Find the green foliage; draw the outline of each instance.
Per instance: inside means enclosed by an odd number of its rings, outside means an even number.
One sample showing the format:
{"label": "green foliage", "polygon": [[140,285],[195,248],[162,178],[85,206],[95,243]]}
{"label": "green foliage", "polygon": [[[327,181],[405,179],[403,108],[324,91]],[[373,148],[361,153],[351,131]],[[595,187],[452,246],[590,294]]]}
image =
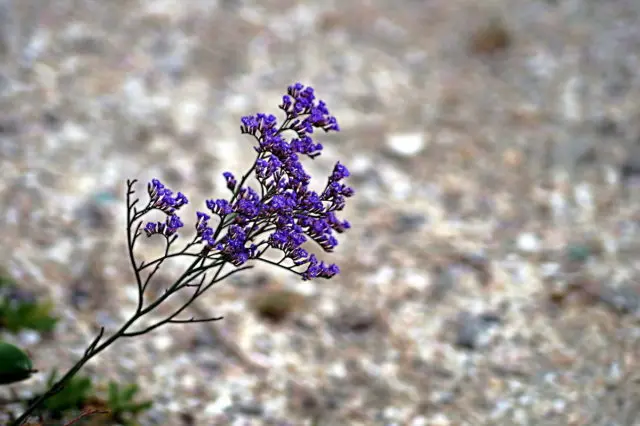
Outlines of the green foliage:
{"label": "green foliage", "polygon": [[39,303],[23,302],[13,303],[9,301],[0,300],[0,328],[4,328],[12,332],[16,332],[22,329],[30,329],[42,332],[52,332],[58,319],[50,315],[54,306],[51,302]]}
{"label": "green foliage", "polygon": [[[64,415],[70,411],[83,409],[93,393],[93,385],[90,377],[73,376],[60,391],[49,398],[43,403],[43,407],[46,411],[49,417],[55,419],[61,419]],[[51,388],[56,380],[57,372],[55,369],[49,377],[47,384],[47,388]]]}
{"label": "green foliage", "polygon": [[[43,416],[48,419],[59,420],[65,417],[76,414],[79,410],[94,409],[107,411],[110,413],[92,416],[87,419],[86,424],[98,426],[105,425],[114,425],[137,426],[136,417],[153,406],[151,401],[134,402],[134,398],[139,390],[138,384],[129,384],[121,387],[115,382],[111,381],[108,385],[106,398],[99,396],[89,377],[73,376],[61,391],[55,394],[43,404]],[[55,383],[56,371],[49,376],[47,387],[48,389]]]}
{"label": "green foliage", "polygon": [[5,329],[11,332],[17,332],[23,329],[30,329],[45,333],[53,331],[58,319],[52,315],[53,305],[51,302],[39,303],[24,295],[18,288],[17,284],[4,272],[0,270],[0,329]]}
{"label": "green foliage", "polygon": [[0,385],[5,385],[28,379],[35,370],[33,370],[32,362],[28,355],[16,346],[5,342],[0,342]]}
{"label": "green foliage", "polygon": [[129,384],[120,389],[117,383],[113,381],[109,383],[108,392],[108,397],[106,403],[107,407],[111,412],[111,416],[114,421],[127,426],[133,426],[137,424],[132,419],[142,412],[148,410],[153,405],[152,401],[134,402],[134,398],[139,389],[138,384]]}

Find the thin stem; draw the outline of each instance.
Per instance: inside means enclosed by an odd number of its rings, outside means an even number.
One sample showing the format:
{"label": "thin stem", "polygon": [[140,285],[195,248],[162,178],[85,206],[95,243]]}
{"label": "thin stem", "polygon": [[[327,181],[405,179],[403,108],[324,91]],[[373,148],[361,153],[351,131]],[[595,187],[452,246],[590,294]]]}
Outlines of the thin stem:
{"label": "thin stem", "polygon": [[203,288],[199,286],[194,292],[187,302],[183,306],[178,309],[171,315],[163,320],[156,323],[141,330],[123,334],[123,337],[132,337],[144,334],[158,328],[163,325],[170,323],[178,323],[199,322],[216,321],[224,318],[222,317],[215,317],[203,319],[175,320],[173,319],[181,313],[195,301],[197,297],[207,291],[210,287],[236,273],[241,271],[253,268],[253,266],[247,266],[235,269],[219,277],[219,275],[224,264],[220,266],[220,267],[208,285]]}
{"label": "thin stem", "polygon": [[[143,284],[140,276],[140,272],[136,264],[134,253],[134,238],[131,231],[132,226],[137,217],[132,219],[131,214],[131,196],[133,192],[131,188],[136,181],[128,181],[127,202],[127,241],[130,261],[134,271],[139,292],[138,306],[133,316],[115,333],[101,344],[99,342],[104,334],[104,328],[101,329],[98,335],[88,347],[81,359],[67,371],[61,379],[60,379],[43,394],[36,399],[26,410],[23,414],[10,424],[10,426],[21,426],[38,408],[43,402],[61,390],[70,379],[90,360],[109,346],[116,340],[126,334],[127,329],[141,317],[164,301],[167,297],[161,297],[148,308],[143,310]],[[170,289],[175,289],[183,279],[191,273],[191,269],[201,260],[197,258],[193,263],[182,275]],[[136,229],[135,235],[137,235],[140,224]]]}
{"label": "thin stem", "polygon": [[46,400],[61,390],[68,381],[92,358],[105,349],[126,332],[127,328],[133,324],[138,319],[138,315],[134,315],[113,335],[105,341],[99,346],[95,345],[104,332],[102,328],[98,336],[90,346],[83,356],[74,366],[70,368],[64,376],[59,380],[48,390],[34,401],[26,410],[23,414],[10,424],[10,426],[21,426],[33,412]]}
{"label": "thin stem", "polygon": [[[223,317],[215,317],[198,319],[192,318],[186,320],[174,319],[178,315],[193,303],[195,299],[217,283],[236,273],[254,267],[250,265],[237,268],[225,274],[221,275],[222,270],[227,262],[222,259],[215,259],[205,256],[186,253],[187,248],[194,244],[189,244],[180,253],[168,254],[169,248],[172,241],[168,241],[164,256],[147,264],[141,263],[139,267],[136,262],[134,251],[135,242],[140,235],[141,220],[134,226],[137,221],[152,208],[151,204],[139,211],[133,207],[139,200],[131,201],[131,197],[134,193],[132,188],[137,180],[127,181],[128,188],[126,196],[127,208],[126,222],[127,230],[127,244],[129,260],[134,272],[139,294],[136,312],[112,335],[103,341],[105,327],[101,328],[98,334],[88,346],[83,355],[62,377],[45,392],[33,401],[21,416],[10,423],[10,426],[20,426],[49,398],[60,391],[77,372],[94,357],[100,353],[121,337],[129,337],[143,334],[168,323],[181,323],[215,321]],[[192,263],[170,287],[166,290],[164,294],[148,306],[144,308],[144,292],[152,277],[167,258],[184,255],[196,257]],[[195,287],[195,291],[186,303],[167,318],[138,332],[126,332],[135,322],[161,304],[171,295],[185,287]],[[205,285],[207,270],[218,267],[212,279]],[[144,282],[140,272],[150,266],[154,267]],[[256,163],[242,179],[241,186],[256,167]],[[222,220],[215,233],[219,233],[225,224]],[[198,284],[190,284],[202,275],[203,276]],[[205,264],[207,260],[212,260],[212,263]],[[239,190],[234,195],[234,199],[239,194]],[[261,228],[259,233],[263,232],[265,228]]]}
{"label": "thin stem", "polygon": [[258,260],[280,268],[284,269],[300,276],[303,276],[303,273],[294,270],[290,268],[292,268],[299,265],[293,265],[295,266],[289,267],[285,266],[280,263],[271,261],[267,259],[261,257],[255,259]]}
{"label": "thin stem", "polygon": [[164,256],[147,263],[146,262],[143,266],[137,267],[140,272],[152,266],[162,262],[167,259],[181,256],[194,257],[200,258],[202,254],[198,253],[187,253],[186,248],[178,252],[169,254]]}
{"label": "thin stem", "polygon": [[168,323],[177,324],[195,323],[212,322],[220,320],[225,318],[221,316],[219,317],[201,318],[197,319],[192,317],[192,318],[184,320],[174,319],[168,321]]}
{"label": "thin stem", "polygon": [[70,426],[76,423],[82,419],[89,416],[96,414],[108,414],[112,412],[110,410],[94,409],[90,409],[85,411],[84,411],[77,417],[73,419],[64,425],[65,426]]}
{"label": "thin stem", "polygon": [[134,192],[132,188],[136,181],[134,180],[128,183],[128,189],[126,197],[127,209],[127,215],[126,219],[127,223],[127,240],[129,256],[129,259],[134,272],[138,289],[138,302],[136,310],[136,313],[140,312],[143,306],[144,301],[143,294],[143,284],[141,279],[140,272],[137,267],[134,255],[134,246],[140,227],[139,223],[135,232],[136,237],[132,237],[131,228],[134,220],[131,216],[132,209],[131,202],[131,196]]}
{"label": "thin stem", "polygon": [[[160,257],[160,262],[157,262],[154,268],[147,276],[141,290],[144,293],[150,281],[164,261],[165,260],[167,259],[170,246],[170,243],[167,239],[165,242],[165,251],[164,256]],[[138,271],[142,271],[141,267]]]}

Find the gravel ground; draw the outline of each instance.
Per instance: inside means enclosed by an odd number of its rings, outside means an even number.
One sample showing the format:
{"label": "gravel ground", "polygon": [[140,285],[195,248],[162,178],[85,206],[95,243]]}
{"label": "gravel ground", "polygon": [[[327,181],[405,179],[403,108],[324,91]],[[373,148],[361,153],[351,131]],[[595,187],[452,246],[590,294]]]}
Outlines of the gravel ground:
{"label": "gravel ground", "polygon": [[[634,0],[495,0],[490,2],[430,0],[255,1],[203,0],[1,0],[0,5],[0,200],[0,248],[4,265],[31,291],[55,299],[62,321],[52,338],[32,333],[1,336],[32,351],[37,368],[68,368],[102,326],[111,331],[129,317],[137,300],[123,241],[125,179],[158,177],[191,196],[194,205],[223,192],[222,170],[244,171],[253,156],[249,141],[238,130],[241,115],[274,111],[286,86],[298,80],[314,87],[340,121],[343,132],[322,137],[327,152],[309,166],[312,174],[322,176],[338,159],[350,167],[357,195],[343,214],[354,225],[332,257],[344,270],[338,279],[309,283],[267,268],[258,268],[215,289],[194,308],[194,314],[225,315],[222,322],[165,328],[139,339],[120,342],[85,368],[98,379],[136,380],[156,404],[141,420],[142,425],[506,425],[640,425],[638,362],[640,297],[637,266],[640,85],[640,4]],[[286,299],[290,313],[265,315],[258,307],[266,295],[281,295],[286,290],[296,292]],[[25,396],[42,385],[43,376],[12,387]],[[162,279],[168,281],[176,271],[167,267]],[[145,245],[143,256],[159,248]]]}

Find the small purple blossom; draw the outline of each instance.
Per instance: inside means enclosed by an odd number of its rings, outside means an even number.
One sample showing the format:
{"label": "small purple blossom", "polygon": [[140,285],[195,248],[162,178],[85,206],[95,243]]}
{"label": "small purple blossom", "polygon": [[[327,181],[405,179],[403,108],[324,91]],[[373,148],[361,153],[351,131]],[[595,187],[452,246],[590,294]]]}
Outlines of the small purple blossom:
{"label": "small purple blossom", "polygon": [[232,213],[233,211],[231,204],[227,200],[221,199],[216,200],[206,200],[206,206],[211,212],[220,216],[225,216]]}
{"label": "small purple blossom", "polygon": [[148,192],[150,199],[150,206],[153,208],[158,209],[169,215],[171,215],[185,205],[188,204],[188,200],[185,195],[180,192],[173,198],[173,192],[157,179],[153,179],[148,185]]}
{"label": "small purple blossom", "polygon": [[350,174],[347,168],[339,162],[337,162],[335,166],[331,176],[330,179],[331,182],[337,182],[349,176]]}
{"label": "small purple blossom", "polygon": [[306,271],[302,275],[302,280],[309,280],[315,278],[331,278],[340,272],[339,268],[336,264],[331,264],[327,265],[322,261],[318,261],[315,255],[311,254],[308,260],[308,266]]}
{"label": "small purple blossom", "polygon": [[237,184],[237,182],[233,174],[229,172],[226,172],[222,174],[225,179],[227,188],[232,191],[234,191]]}
{"label": "small purple blossom", "polygon": [[256,247],[253,243],[247,248],[247,234],[241,226],[233,225],[228,228],[227,233],[216,247],[223,255],[227,260],[235,266],[240,266],[247,262],[251,258],[255,256],[256,251]]}
{"label": "small purple blossom", "polygon": [[176,214],[167,217],[165,222],[149,222],[144,228],[144,230],[147,235],[147,237],[151,237],[152,235],[159,234],[163,235],[167,237],[173,236],[178,230],[180,228],[184,226],[181,220]]}

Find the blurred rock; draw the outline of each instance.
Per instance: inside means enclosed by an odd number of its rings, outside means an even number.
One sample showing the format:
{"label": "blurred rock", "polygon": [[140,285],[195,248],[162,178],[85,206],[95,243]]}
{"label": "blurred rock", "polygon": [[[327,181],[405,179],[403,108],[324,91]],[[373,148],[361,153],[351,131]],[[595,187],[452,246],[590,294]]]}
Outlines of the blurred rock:
{"label": "blurred rock", "polygon": [[411,157],[420,153],[426,146],[424,133],[416,132],[413,133],[401,133],[388,135],[386,144],[388,149],[393,153],[401,157]]}
{"label": "blurred rock", "polygon": [[457,322],[457,328],[455,344],[460,347],[473,350],[483,346],[487,341],[487,336],[483,334],[492,326],[500,322],[500,318],[494,314],[486,314],[476,315],[463,311],[458,315]]}

